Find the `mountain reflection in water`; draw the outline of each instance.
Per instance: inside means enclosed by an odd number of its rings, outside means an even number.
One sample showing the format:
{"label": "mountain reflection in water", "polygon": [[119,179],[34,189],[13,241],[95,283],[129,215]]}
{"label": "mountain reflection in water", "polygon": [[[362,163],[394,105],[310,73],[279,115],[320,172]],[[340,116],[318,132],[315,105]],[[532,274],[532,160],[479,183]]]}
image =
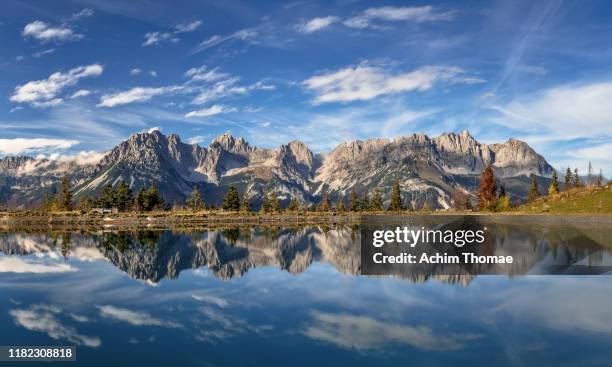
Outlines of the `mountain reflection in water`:
{"label": "mountain reflection in water", "polygon": [[[180,366],[203,365],[340,365],[506,366],[575,365],[608,366],[612,356],[612,283],[608,276],[534,276],[530,274],[571,274],[577,270],[605,274],[611,262],[610,228],[606,225],[572,227],[564,223],[486,223],[488,237],[479,252],[492,255],[514,255],[515,261],[510,268],[489,264],[462,273],[441,264],[396,268],[391,276],[360,276],[360,226],[276,227],[232,227],[195,230],[85,231],[38,232],[12,231],[0,232],[0,290],[3,294],[0,310],[0,345],[77,345],[77,365],[94,366],[119,365]],[[455,222],[428,223],[437,228],[452,228]],[[481,276],[496,273],[502,276]]]}

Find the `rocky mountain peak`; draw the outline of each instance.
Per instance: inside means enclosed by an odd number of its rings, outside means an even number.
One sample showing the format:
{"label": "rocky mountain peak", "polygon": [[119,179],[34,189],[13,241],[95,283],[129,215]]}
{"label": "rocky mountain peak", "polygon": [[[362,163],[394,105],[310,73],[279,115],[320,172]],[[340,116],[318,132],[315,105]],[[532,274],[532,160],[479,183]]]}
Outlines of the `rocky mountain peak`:
{"label": "rocky mountain peak", "polygon": [[225,150],[236,153],[247,153],[251,149],[248,143],[242,138],[236,138],[229,133],[225,133],[220,135],[213,140],[210,145],[212,147],[220,147]]}

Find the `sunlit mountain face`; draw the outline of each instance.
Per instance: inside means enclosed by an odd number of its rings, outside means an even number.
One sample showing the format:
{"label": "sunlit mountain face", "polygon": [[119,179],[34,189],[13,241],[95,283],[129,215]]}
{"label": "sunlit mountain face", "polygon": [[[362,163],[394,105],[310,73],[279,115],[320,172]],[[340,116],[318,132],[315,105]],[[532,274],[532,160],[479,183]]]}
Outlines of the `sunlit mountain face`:
{"label": "sunlit mountain face", "polygon": [[[195,365],[202,363],[230,365],[293,364],[302,365],[325,364],[338,361],[359,365],[389,365],[411,361],[421,365],[445,359],[452,366],[497,364],[512,367],[518,358],[527,365],[554,363],[560,365],[605,365],[612,342],[612,329],[607,327],[612,305],[608,294],[612,289],[606,275],[612,263],[609,227],[604,223],[575,227],[561,220],[526,223],[516,219],[502,223],[483,222],[487,229],[487,240],[480,250],[487,255],[513,254],[516,260],[509,268],[496,263],[466,270],[440,264],[396,269],[391,276],[360,276],[360,237],[364,226],[274,227],[229,227],[200,230],[143,230],[137,231],[93,230],[36,232],[14,229],[0,233],[0,287],[4,295],[0,312],[1,338],[15,343],[77,345],[77,365],[102,365],[128,363]],[[417,224],[449,229],[456,225],[456,218]],[[570,275],[587,268],[595,275]],[[556,346],[561,339],[567,345],[561,351]],[[168,355],[164,348],[182,351]]]}

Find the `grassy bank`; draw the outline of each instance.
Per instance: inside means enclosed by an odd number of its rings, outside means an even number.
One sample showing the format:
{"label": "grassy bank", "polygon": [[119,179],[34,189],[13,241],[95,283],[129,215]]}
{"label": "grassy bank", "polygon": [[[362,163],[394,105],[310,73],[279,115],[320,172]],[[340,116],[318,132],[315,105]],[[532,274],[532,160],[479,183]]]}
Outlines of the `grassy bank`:
{"label": "grassy bank", "polygon": [[612,186],[605,187],[577,188],[562,192],[558,194],[544,197],[518,207],[516,211],[521,213],[534,214],[542,213],[551,214],[599,214],[612,215]]}

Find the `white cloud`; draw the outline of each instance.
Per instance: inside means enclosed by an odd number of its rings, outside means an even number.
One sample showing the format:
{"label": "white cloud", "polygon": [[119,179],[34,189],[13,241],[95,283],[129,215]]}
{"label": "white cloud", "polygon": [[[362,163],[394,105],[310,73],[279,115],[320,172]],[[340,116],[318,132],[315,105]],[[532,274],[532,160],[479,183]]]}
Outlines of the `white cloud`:
{"label": "white cloud", "polygon": [[103,71],[103,67],[98,64],[92,64],[90,65],[77,67],[72,69],[65,73],[60,72],[56,72],[50,75],[47,79],[32,81],[20,86],[15,87],[14,93],[10,98],[12,102],[37,104],[52,103],[58,99],[57,96],[64,88],[77,84],[80,79],[100,75]]}
{"label": "white cloud", "polygon": [[236,39],[244,41],[252,40],[257,37],[259,33],[253,29],[243,29],[228,35],[223,36],[219,35],[214,35],[202,42],[197,46],[193,49],[189,53],[194,54],[215,46],[224,42]]}
{"label": "white cloud", "polygon": [[389,343],[394,343],[406,345],[423,350],[457,350],[462,348],[464,342],[476,338],[476,336],[467,334],[457,335],[446,333],[436,336],[428,326],[412,326],[382,321],[366,316],[356,316],[345,314],[334,314],[318,312],[313,312],[314,323],[303,331],[304,335],[310,338],[330,343],[345,348],[361,350],[378,349]]}
{"label": "white cloud", "polygon": [[398,74],[391,74],[380,68],[364,64],[354,67],[349,67],[333,72],[312,77],[304,81],[303,85],[316,95],[313,101],[316,104],[331,102],[348,102],[358,100],[369,100],[384,95],[415,91],[425,91],[431,89],[436,82],[445,82],[450,84],[461,83],[468,84],[484,82],[480,79],[464,76],[465,71],[456,67],[446,67],[428,66],[409,72]]}
{"label": "white cloud", "polygon": [[148,46],[159,45],[165,43],[175,43],[179,41],[179,40],[174,34],[165,32],[150,32],[145,34],[145,42],[141,45]]}
{"label": "white cloud", "polygon": [[54,27],[42,21],[34,21],[25,26],[22,32],[22,36],[27,37],[31,37],[43,42],[56,41],[64,41],[77,40],[83,38],[83,36],[74,32],[74,31],[64,25],[56,27]]}
{"label": "white cloud", "polygon": [[41,262],[27,261],[19,257],[0,257],[0,273],[34,273],[38,274],[49,273],[60,273],[77,271],[77,269],[67,264],[62,263],[52,264]]}
{"label": "white cloud", "polygon": [[97,347],[101,345],[100,339],[96,337],[79,334],[75,328],[63,325],[58,317],[61,313],[61,310],[54,306],[34,305],[27,309],[14,309],[9,311],[16,324],[23,327],[28,330],[45,333],[50,337],[57,340],[64,339],[77,345],[82,345],[90,347]]}
{"label": "white cloud", "polygon": [[91,93],[91,91],[83,89],[77,91],[70,96],[70,99],[72,99],[89,96]]}
{"label": "white cloud", "polygon": [[40,155],[35,158],[40,159],[46,159],[52,161],[56,161],[64,163],[73,163],[80,166],[83,165],[90,165],[99,163],[103,159],[107,152],[86,151],[81,151],[77,153],[72,155],[67,155],[55,153],[49,154],[48,156]]}
{"label": "white cloud", "polygon": [[130,71],[130,75],[135,76],[135,75],[139,75],[142,71],[142,70],[138,68],[135,68]]}
{"label": "white cloud", "polygon": [[84,8],[79,12],[72,15],[70,19],[71,21],[75,21],[93,16],[94,15],[94,11],[93,10],[88,8]]}
{"label": "white cloud", "polygon": [[343,22],[346,26],[359,29],[372,27],[372,21],[378,20],[381,21],[396,21],[427,22],[431,21],[446,20],[452,19],[452,12],[438,12],[432,6],[410,7],[403,7],[385,6],[383,7],[367,9],[359,15],[348,19]]}
{"label": "white cloud", "polygon": [[35,58],[39,58],[45,55],[50,54],[56,51],[55,47],[50,49],[42,50],[34,53],[31,55]]}
{"label": "white cloud", "polygon": [[198,144],[202,143],[208,139],[210,139],[210,136],[202,136],[198,135],[200,136],[194,136],[187,139],[187,143],[190,144]]}
{"label": "white cloud", "polygon": [[158,74],[157,73],[155,70],[151,70],[150,72],[149,70],[149,75],[152,77],[157,77]]}
{"label": "white cloud", "polygon": [[100,316],[124,322],[134,326],[156,326],[172,328],[180,327],[180,324],[172,321],[168,321],[152,317],[148,313],[129,310],[130,309],[120,308],[108,305],[97,306]]}
{"label": "white cloud", "polygon": [[527,133],[531,132],[552,134],[559,138],[568,139],[584,137],[612,136],[612,85],[611,81],[591,84],[581,85],[568,85],[556,87],[514,100],[504,105],[497,105],[490,107],[502,113],[503,117],[493,120],[497,123]]}
{"label": "white cloud", "polygon": [[114,94],[104,95],[100,98],[100,103],[96,106],[101,107],[111,107],[133,103],[147,101],[156,96],[172,92],[180,88],[181,87],[159,87],[155,88],[149,87],[136,87],[123,92],[119,92]]}
{"label": "white cloud", "polygon": [[17,138],[13,139],[0,139],[0,154],[20,154],[30,152],[45,151],[61,149],[67,149],[75,145],[79,144],[79,141],[75,140],[38,138]]}
{"label": "white cloud", "polygon": [[188,118],[193,117],[206,117],[224,113],[236,112],[236,109],[231,107],[220,105],[213,105],[211,107],[195,111],[191,111],[184,116]]}
{"label": "white cloud", "polygon": [[326,17],[316,17],[305,23],[300,25],[297,27],[300,32],[309,34],[326,28],[338,21],[338,18],[334,16],[328,16]]}
{"label": "white cloud", "polygon": [[63,103],[63,99],[61,98],[55,98],[50,100],[39,102],[33,102],[31,103],[33,107],[39,108],[43,108],[54,107],[59,105]]}
{"label": "white cloud", "polygon": [[176,25],[175,29],[175,33],[179,33],[192,32],[199,28],[202,24],[203,23],[199,20],[194,20],[196,21],[185,23],[183,23]]}
{"label": "white cloud", "polygon": [[224,73],[219,71],[219,68],[209,69],[205,64],[197,68],[191,68],[185,73],[185,77],[190,78],[190,82],[200,81],[201,82],[211,82],[216,81],[222,79],[228,78],[230,74]]}

